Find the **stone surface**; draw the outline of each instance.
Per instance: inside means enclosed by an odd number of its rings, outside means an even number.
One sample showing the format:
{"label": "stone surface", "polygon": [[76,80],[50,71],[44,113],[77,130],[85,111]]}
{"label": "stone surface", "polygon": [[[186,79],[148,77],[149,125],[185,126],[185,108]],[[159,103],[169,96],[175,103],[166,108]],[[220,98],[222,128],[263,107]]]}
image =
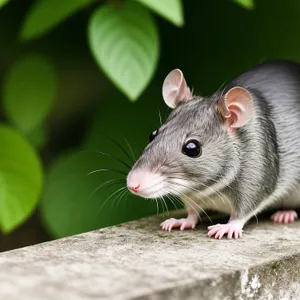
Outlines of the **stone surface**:
{"label": "stone surface", "polygon": [[92,232],[8,252],[0,253],[0,299],[13,300],[88,299],[224,299],[300,299],[300,223],[285,225],[274,224],[269,221],[252,222],[246,227],[242,240],[215,240],[208,237],[206,228],[208,224],[199,224],[195,230],[162,232],[159,227],[162,217],[158,216]]}

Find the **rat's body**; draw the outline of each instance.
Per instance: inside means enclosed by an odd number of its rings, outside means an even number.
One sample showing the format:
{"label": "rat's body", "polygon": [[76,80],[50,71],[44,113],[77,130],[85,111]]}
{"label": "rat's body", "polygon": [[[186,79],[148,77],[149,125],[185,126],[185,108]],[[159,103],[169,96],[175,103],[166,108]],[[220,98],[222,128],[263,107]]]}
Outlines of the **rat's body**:
{"label": "rat's body", "polygon": [[[165,102],[171,107],[175,108],[134,166],[127,179],[129,188],[135,193],[146,198],[154,198],[167,195],[178,195],[187,206],[189,214],[188,218],[179,220],[171,219],[162,223],[163,229],[170,230],[174,227],[187,228],[194,228],[198,221],[198,214],[210,208],[228,213],[232,216],[228,223],[209,226],[209,235],[220,239],[226,233],[229,238],[241,236],[243,226],[249,219],[267,207],[276,207],[283,209],[293,209],[300,206],[300,65],[291,62],[283,61],[262,64],[242,74],[221,90],[206,98],[192,96],[180,71],[176,70],[170,73],[165,81],[163,91]],[[297,215],[293,210],[276,212],[272,217],[275,222],[292,222]]]}

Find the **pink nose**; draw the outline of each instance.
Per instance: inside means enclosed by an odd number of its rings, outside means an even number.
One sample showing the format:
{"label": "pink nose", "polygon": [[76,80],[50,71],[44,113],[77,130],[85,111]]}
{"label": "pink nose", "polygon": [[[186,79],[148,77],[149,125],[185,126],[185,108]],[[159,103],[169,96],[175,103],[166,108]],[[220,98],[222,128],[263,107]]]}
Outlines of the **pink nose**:
{"label": "pink nose", "polygon": [[133,183],[129,185],[128,188],[133,191],[136,192],[137,192],[140,187],[140,184],[136,183]]}

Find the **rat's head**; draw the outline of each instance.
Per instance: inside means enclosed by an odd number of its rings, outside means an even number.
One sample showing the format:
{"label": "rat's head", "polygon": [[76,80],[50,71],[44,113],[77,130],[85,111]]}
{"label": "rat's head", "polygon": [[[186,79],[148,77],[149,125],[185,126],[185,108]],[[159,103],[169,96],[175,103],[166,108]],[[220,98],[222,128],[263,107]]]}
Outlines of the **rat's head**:
{"label": "rat's head", "polygon": [[235,146],[234,137],[237,129],[247,124],[253,116],[253,104],[251,95],[247,90],[241,87],[234,87],[228,90],[224,95],[217,93],[207,99],[193,96],[180,70],[176,69],[169,73],[163,84],[163,97],[166,104],[173,109],[165,124],[150,134],[149,143],[140,157],[136,162],[127,177],[127,186],[131,192],[145,198],[156,198],[168,195],[180,195],[197,190],[203,190],[208,188],[226,175],[229,167],[234,165],[234,160],[238,154]]}

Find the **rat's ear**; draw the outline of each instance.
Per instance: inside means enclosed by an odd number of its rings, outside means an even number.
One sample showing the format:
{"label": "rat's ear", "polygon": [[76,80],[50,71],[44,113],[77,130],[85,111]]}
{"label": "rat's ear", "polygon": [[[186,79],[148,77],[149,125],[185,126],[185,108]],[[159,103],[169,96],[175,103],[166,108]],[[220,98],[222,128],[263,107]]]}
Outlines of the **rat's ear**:
{"label": "rat's ear", "polygon": [[240,87],[231,88],[219,102],[219,110],[227,121],[227,124],[232,128],[237,128],[241,127],[245,125],[252,119],[254,111],[253,102],[252,96],[248,90],[244,88]]}
{"label": "rat's ear", "polygon": [[175,69],[168,74],[164,81],[162,90],[163,96],[165,102],[170,108],[174,108],[181,102],[185,102],[191,99],[192,98],[192,94],[184,78],[183,74],[180,69]]}

